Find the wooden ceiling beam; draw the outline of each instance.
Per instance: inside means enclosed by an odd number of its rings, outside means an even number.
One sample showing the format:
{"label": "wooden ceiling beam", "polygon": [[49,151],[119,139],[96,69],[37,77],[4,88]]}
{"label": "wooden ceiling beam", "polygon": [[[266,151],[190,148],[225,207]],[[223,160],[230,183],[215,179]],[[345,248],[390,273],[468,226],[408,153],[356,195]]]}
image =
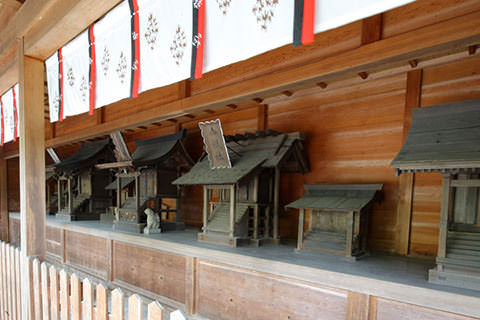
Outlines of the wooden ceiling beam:
{"label": "wooden ceiling beam", "polygon": [[0,4],[14,9],[17,10],[22,6],[22,3],[16,0],[0,0]]}
{"label": "wooden ceiling beam", "polygon": [[[78,141],[92,136],[106,134],[114,130],[124,129],[180,117],[186,114],[198,113],[210,109],[220,108],[230,104],[236,104],[242,101],[252,100],[260,96],[264,97],[281,94],[282,91],[289,90],[293,91],[322,82],[327,82],[351,76],[367,70],[371,72],[397,67],[413,59],[428,59],[449,54],[453,48],[465,47],[480,43],[480,12],[477,11],[466,15],[404,33],[381,40],[320,60],[296,67],[261,76],[204,92],[168,103],[140,112],[62,136],[47,140],[47,146],[58,146],[70,141]],[[137,105],[150,103],[140,95],[137,101]]]}

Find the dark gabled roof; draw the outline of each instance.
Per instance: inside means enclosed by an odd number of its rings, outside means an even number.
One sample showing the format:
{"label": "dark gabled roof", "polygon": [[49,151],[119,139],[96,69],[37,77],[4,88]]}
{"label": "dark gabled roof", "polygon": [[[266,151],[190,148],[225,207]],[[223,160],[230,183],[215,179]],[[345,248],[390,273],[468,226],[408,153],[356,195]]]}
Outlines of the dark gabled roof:
{"label": "dark gabled roof", "polygon": [[277,166],[286,167],[292,172],[299,172],[304,173],[309,171],[308,162],[304,154],[302,142],[304,135],[298,132],[287,134],[272,130],[267,130],[254,133],[247,133],[243,135],[225,136],[227,147],[232,164],[232,168],[222,168],[210,169],[208,157],[202,157],[198,163],[186,174],[174,181],[173,184],[186,185],[225,184],[233,184],[238,182],[247,176],[259,167],[268,168],[272,168]]}
{"label": "dark gabled roof", "polygon": [[[135,178],[133,177],[123,177],[125,178],[121,178],[121,182],[120,189],[122,189],[129,185],[131,183],[135,181]],[[116,190],[117,188],[117,182],[118,178],[111,183],[109,184],[104,188],[107,190]]]}
{"label": "dark gabled roof", "polygon": [[167,160],[168,157],[176,151],[180,150],[187,162],[191,162],[190,157],[180,142],[186,137],[186,131],[185,129],[173,134],[154,138],[143,140],[137,140],[136,143],[137,148],[136,149],[132,156],[134,167],[155,164]]}
{"label": "dark gabled roof", "polygon": [[349,184],[327,185],[318,184],[316,185],[304,185],[306,192],[303,197],[287,205],[286,207],[291,208],[318,209],[337,211],[359,211],[367,205],[374,199],[376,192],[382,189],[383,185],[381,184]]}
{"label": "dark gabled roof", "polygon": [[47,181],[51,178],[55,176],[55,172],[51,171],[47,171],[46,174],[46,181]]}
{"label": "dark gabled roof", "polygon": [[[95,157],[105,150],[109,149],[113,159],[113,153],[111,144],[110,139],[103,139],[105,140],[100,140],[82,144],[81,148],[74,154],[65,160],[59,163],[54,165],[56,170],[62,172],[71,172],[76,170],[80,170],[87,167],[94,165],[96,163],[92,163]],[[106,161],[111,160],[109,159],[105,159]]]}
{"label": "dark gabled roof", "polygon": [[400,151],[390,165],[400,171],[435,170],[448,170],[462,168],[480,168],[480,99],[472,100],[416,109],[413,110],[411,126],[407,138]]}

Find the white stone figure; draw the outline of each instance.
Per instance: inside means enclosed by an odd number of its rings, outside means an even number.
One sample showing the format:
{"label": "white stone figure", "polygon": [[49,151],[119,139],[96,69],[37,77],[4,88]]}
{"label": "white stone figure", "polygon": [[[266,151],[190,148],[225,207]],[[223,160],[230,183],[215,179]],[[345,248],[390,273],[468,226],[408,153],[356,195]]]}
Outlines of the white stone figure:
{"label": "white stone figure", "polygon": [[159,233],[161,232],[160,225],[160,219],[159,214],[154,212],[152,209],[148,208],[144,210],[144,212],[147,216],[147,225],[144,229],[144,234]]}
{"label": "white stone figure", "polygon": [[114,213],[116,222],[117,221],[119,221],[119,209],[118,207],[114,207]]}

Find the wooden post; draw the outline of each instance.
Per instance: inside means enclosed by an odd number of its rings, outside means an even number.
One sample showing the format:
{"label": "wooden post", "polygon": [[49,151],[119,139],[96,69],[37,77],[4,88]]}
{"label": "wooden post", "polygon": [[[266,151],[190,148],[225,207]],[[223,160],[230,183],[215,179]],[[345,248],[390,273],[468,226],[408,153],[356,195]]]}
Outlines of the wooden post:
{"label": "wooden post", "polygon": [[204,191],[203,196],[203,233],[206,233],[207,231],[208,217],[208,203],[209,199],[208,194],[208,189],[205,185],[203,188]]}
{"label": "wooden post", "polygon": [[63,194],[62,185],[60,177],[59,177],[57,181],[57,213],[59,213],[60,212],[62,207],[61,206]]}
{"label": "wooden post", "polygon": [[351,257],[352,255],[352,246],[354,227],[354,212],[352,211],[347,213],[347,222],[346,239],[345,256],[347,257]]}
{"label": "wooden post", "polygon": [[[136,212],[138,213],[138,212],[140,205],[139,188],[139,176],[137,175],[135,175],[135,198]],[[137,221],[139,216],[138,214],[137,214]]]}
{"label": "wooden post", "polygon": [[68,193],[68,213],[71,215],[73,212],[73,199],[72,182],[71,184],[72,177],[68,177],[67,183]]}
{"label": "wooden post", "polygon": [[449,217],[452,206],[451,174],[446,174],[443,176],[442,193],[441,211],[440,220],[440,224],[439,237],[438,250],[437,257],[445,258],[446,254],[447,237],[448,233],[448,227]]}
{"label": "wooden post", "polygon": [[304,228],[305,210],[306,209],[302,208],[299,210],[299,214],[298,233],[297,246],[297,250],[301,250],[303,247]]}
{"label": "wooden post", "polygon": [[274,189],[273,220],[273,238],[277,241],[279,237],[278,232],[278,223],[279,207],[280,175],[280,171],[279,167],[275,167],[274,185]]}
{"label": "wooden post", "polygon": [[46,248],[45,233],[45,133],[44,108],[44,62],[24,55],[24,49],[23,38],[18,44],[19,90],[19,105],[20,141],[19,145],[20,165],[20,211],[22,267],[22,319],[34,319],[31,301],[32,284],[29,280],[29,270],[26,257],[33,256],[44,261]]}
{"label": "wooden post", "polygon": [[117,206],[119,208],[121,208],[121,178],[119,175],[117,178],[117,196],[116,194]]}
{"label": "wooden post", "polygon": [[236,197],[236,186],[235,184],[230,187],[230,237],[233,237],[235,233],[235,221]]}
{"label": "wooden post", "polygon": [[[398,239],[396,242],[396,252],[403,255],[407,255],[409,251],[413,198],[414,186],[414,173],[404,173],[399,177],[398,191],[399,197],[397,205],[397,229]],[[402,141],[404,142],[408,134],[412,119],[412,109],[420,107],[422,86],[422,69],[417,69],[408,72],[405,97],[405,105],[403,123],[403,137]]]}
{"label": "wooden post", "polygon": [[258,202],[259,182],[259,176],[257,175],[254,180],[254,184],[253,197],[254,197],[253,201],[255,202],[254,209],[254,227],[253,238],[256,239],[258,238],[259,226],[259,206]]}
{"label": "wooden post", "polygon": [[1,157],[0,162],[0,225],[0,240],[7,242],[9,241],[9,218],[8,211],[7,176],[7,161]]}

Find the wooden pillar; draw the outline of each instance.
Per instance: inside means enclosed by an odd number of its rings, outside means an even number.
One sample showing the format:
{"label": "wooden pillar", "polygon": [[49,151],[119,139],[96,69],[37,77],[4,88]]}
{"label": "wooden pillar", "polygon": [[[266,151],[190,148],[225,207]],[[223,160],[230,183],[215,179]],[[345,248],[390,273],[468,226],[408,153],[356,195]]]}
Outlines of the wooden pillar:
{"label": "wooden pillar", "polygon": [[[34,256],[44,261],[46,248],[45,233],[45,133],[44,108],[44,62],[24,55],[23,38],[18,44],[19,90],[19,128],[20,140],[19,144],[20,166],[20,207],[21,251],[22,257]],[[31,296],[32,284],[29,280],[29,267],[27,259],[22,259],[22,319],[34,319]]]}
{"label": "wooden pillar", "polygon": [[57,213],[59,213],[60,212],[62,207],[61,206],[62,199],[63,195],[62,185],[60,177],[58,177],[57,184]]}
{"label": "wooden pillar", "polygon": [[135,203],[137,215],[137,223],[139,218],[138,212],[140,205],[139,185],[139,176],[137,175],[135,175]]}
{"label": "wooden pillar", "polygon": [[440,219],[440,224],[439,237],[438,250],[437,257],[444,258],[446,255],[446,248],[447,242],[448,228],[449,218],[452,207],[452,200],[451,175],[446,173],[443,177],[442,192],[441,212]]}
{"label": "wooden pillar", "polygon": [[[411,226],[411,220],[413,200],[414,182],[415,178],[414,173],[404,173],[399,177],[398,192],[397,217],[397,228],[398,238],[396,242],[397,246],[396,250],[398,254],[406,255],[409,253],[409,249]],[[422,84],[422,69],[417,69],[407,72],[407,82],[405,98],[405,104],[403,126],[403,143],[408,135],[408,133],[412,119],[412,109],[420,107],[421,92]]]}
{"label": "wooden pillar", "polygon": [[302,208],[300,209],[299,210],[299,216],[298,231],[297,246],[297,250],[301,250],[303,247],[304,229],[305,210],[306,209]]}
{"label": "wooden pillar", "polygon": [[68,177],[67,183],[68,193],[68,213],[71,215],[73,212],[73,199],[72,182],[71,184],[72,177]]}
{"label": "wooden pillar", "polygon": [[208,189],[205,185],[203,188],[203,225],[202,230],[203,228],[203,233],[207,233],[206,232],[208,221],[208,208],[209,208],[208,204],[209,198],[208,193]]}
{"label": "wooden pillar", "polygon": [[273,215],[273,238],[277,241],[279,237],[278,232],[278,222],[279,208],[280,176],[280,169],[277,167],[275,167],[274,186],[274,194]]}
{"label": "wooden pillar", "polygon": [[7,181],[7,161],[1,157],[0,162],[0,240],[7,242],[9,241],[9,223],[8,202],[8,197],[7,188],[8,190]]}
{"label": "wooden pillar", "polygon": [[116,185],[117,191],[116,199],[117,203],[117,208],[121,208],[121,177],[119,176],[117,176],[117,187]]}
{"label": "wooden pillar", "polygon": [[236,216],[235,218],[236,212],[235,213],[236,205],[236,185],[232,185],[230,188],[230,237],[233,237],[235,233],[235,222]]}

